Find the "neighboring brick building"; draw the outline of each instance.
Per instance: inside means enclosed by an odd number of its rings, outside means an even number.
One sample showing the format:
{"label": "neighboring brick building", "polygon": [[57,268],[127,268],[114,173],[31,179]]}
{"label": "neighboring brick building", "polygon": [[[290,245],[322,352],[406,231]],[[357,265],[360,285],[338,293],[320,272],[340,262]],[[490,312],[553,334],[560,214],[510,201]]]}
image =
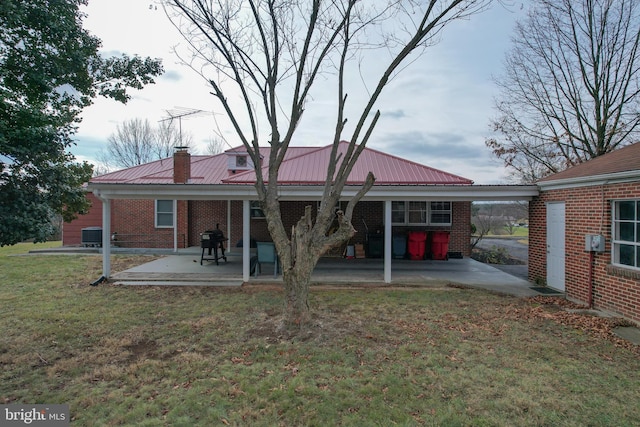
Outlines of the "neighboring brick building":
{"label": "neighboring brick building", "polygon": [[[102,202],[109,224],[102,224],[112,244],[123,247],[180,248],[200,245],[200,233],[215,228],[217,223],[233,247],[248,234],[251,241],[271,241],[267,225],[255,200],[255,169],[244,147],[213,156],[192,156],[184,150],[177,151],[172,159],[165,159],[93,178],[88,187]],[[472,200],[530,200],[537,192],[536,186],[476,186],[471,180],[375,150],[366,148],[361,154],[342,193],[344,205],[358,191],[370,171],[374,173],[377,182],[356,206],[351,221],[358,232],[350,242],[356,244],[379,240],[385,233],[385,223],[390,223],[393,236],[404,235],[411,231],[427,231],[430,237],[435,230],[449,232],[449,251],[452,256],[466,256],[470,255],[471,205]],[[321,200],[331,149],[330,145],[323,147],[290,147],[279,171],[279,197],[284,225],[288,230],[300,219],[306,206],[317,204]],[[77,221],[64,226],[70,235],[87,222]],[[261,149],[263,170],[268,168],[269,148]],[[344,151],[348,144],[342,141],[338,149]],[[242,223],[246,217],[249,225],[245,231]],[[64,245],[79,243],[65,240]],[[342,255],[339,247],[333,255]],[[385,239],[383,244],[390,245],[390,239]]]}
{"label": "neighboring brick building", "polygon": [[529,217],[529,279],[565,291],[568,298],[600,309],[613,312],[640,322],[640,143],[636,143],[551,176],[539,181],[540,195],[530,202]]}

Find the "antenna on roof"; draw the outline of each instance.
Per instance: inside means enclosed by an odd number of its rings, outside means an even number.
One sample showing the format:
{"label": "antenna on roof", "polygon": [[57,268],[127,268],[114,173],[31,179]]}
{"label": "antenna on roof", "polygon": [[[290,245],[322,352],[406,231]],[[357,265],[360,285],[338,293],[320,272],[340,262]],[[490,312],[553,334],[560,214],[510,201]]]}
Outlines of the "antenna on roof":
{"label": "antenna on roof", "polygon": [[169,121],[170,125],[174,119],[178,119],[179,125],[179,132],[180,146],[183,146],[182,139],[182,127],[181,123],[184,116],[186,118],[191,117],[200,116],[208,114],[214,114],[212,112],[199,109],[194,109],[182,107],[175,107],[171,110],[166,110],[168,117],[160,120],[160,122]]}

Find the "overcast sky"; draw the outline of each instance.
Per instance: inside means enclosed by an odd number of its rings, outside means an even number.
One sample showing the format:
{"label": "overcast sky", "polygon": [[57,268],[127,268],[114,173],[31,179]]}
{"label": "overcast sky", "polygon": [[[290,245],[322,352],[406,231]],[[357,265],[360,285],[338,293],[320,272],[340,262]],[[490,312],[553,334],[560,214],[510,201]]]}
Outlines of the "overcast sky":
{"label": "overcast sky", "polygon": [[[520,1],[514,1],[515,5],[506,8],[498,3],[490,10],[465,21],[455,22],[445,29],[440,43],[428,50],[391,82],[377,107],[381,110],[381,118],[368,146],[473,180],[478,184],[505,183],[504,168],[484,144],[485,138],[490,135],[489,120],[495,113],[492,107],[497,89],[491,77],[501,74],[504,55],[509,48],[513,25],[525,14]],[[134,118],[147,119],[153,124],[168,117],[175,108],[201,109],[210,113],[182,119],[182,130],[193,135],[196,151],[203,153],[216,128],[222,131],[232,146],[240,145],[239,141],[224,125],[221,108],[203,79],[188,67],[181,65],[173,52],[173,47],[184,43],[162,11],[151,6],[151,0],[92,0],[86,9],[85,28],[103,40],[103,54],[134,54],[162,58],[166,72],[156,83],[140,91],[132,91],[133,98],[126,106],[108,99],[99,99],[82,113],[83,120],[76,135],[77,145],[70,150],[78,159],[95,162],[97,153],[106,146],[107,139],[119,123]],[[317,92],[307,109],[302,124],[294,138],[294,145],[324,146],[330,143],[335,121],[322,111],[334,111],[335,91]]]}

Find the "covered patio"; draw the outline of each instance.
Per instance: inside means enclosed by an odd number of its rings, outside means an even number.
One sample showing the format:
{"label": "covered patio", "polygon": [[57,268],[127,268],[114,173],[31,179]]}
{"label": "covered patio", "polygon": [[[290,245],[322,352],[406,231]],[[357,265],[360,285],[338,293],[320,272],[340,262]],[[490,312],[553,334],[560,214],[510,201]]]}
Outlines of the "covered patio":
{"label": "covered patio", "polygon": [[[334,258],[321,258],[312,275],[312,281],[317,284],[340,285],[385,285],[440,286],[448,284],[456,284],[484,289],[519,296],[532,296],[539,295],[532,287],[530,282],[469,258],[451,259],[447,261],[431,260],[414,261],[394,258],[391,263],[394,274],[391,282],[385,281],[385,263],[383,259],[360,258],[356,259]],[[239,286],[243,284],[282,283],[281,273],[274,277],[272,264],[263,266],[261,274],[249,276],[248,280],[244,280],[242,252],[238,251],[227,253],[227,262],[221,260],[218,266],[214,261],[205,261],[200,265],[200,248],[191,247],[127,270],[113,274],[111,279],[115,284],[132,285],[234,286]]]}
{"label": "covered patio", "polygon": [[[233,200],[231,195],[242,201],[242,241],[247,242],[251,241],[251,202],[255,197],[253,188],[241,188],[235,187],[214,191],[210,188],[187,189],[183,186],[173,185],[155,186],[151,185],[136,189],[134,193],[123,192],[119,185],[102,185],[93,190],[95,195],[102,200],[103,206],[102,230],[103,252],[103,274],[105,278],[111,278],[111,219],[109,206],[112,199],[125,198],[155,199],[162,198],[177,200],[207,200],[223,197],[216,191],[226,191],[227,200]],[[374,188],[365,196],[364,201],[372,200],[383,203],[383,224],[392,224],[392,200],[447,200],[452,202],[461,201],[529,200],[538,190],[531,186],[447,186],[402,187],[392,187]],[[407,262],[415,268],[415,264],[409,261],[392,259],[392,241],[393,227],[385,227],[381,237],[383,242],[383,258],[353,262],[337,260],[344,263],[342,267],[333,266],[337,276],[344,275],[346,268],[350,271],[358,265],[370,266],[367,270],[372,269],[380,273],[380,280],[386,283],[393,283],[407,276],[402,267]],[[242,248],[234,248],[237,252],[231,256],[229,262],[235,261],[239,270],[239,278],[244,282],[250,281],[252,276],[250,270],[251,248],[247,245]],[[295,200],[307,200],[317,195],[307,188],[299,187],[288,187],[281,192],[280,201]],[[177,225],[174,225],[174,254],[190,250],[178,248]],[[347,200],[357,191],[358,187],[348,187],[343,194]],[[175,202],[173,218],[178,218]],[[452,267],[457,262],[451,262]]]}

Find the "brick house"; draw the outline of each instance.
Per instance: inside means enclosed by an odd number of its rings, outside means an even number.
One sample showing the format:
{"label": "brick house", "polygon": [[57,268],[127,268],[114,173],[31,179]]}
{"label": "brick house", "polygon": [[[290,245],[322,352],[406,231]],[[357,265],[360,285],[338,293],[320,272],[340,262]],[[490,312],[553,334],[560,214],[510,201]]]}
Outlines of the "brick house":
{"label": "brick house", "polygon": [[[218,224],[229,242],[230,249],[234,250],[240,241],[271,241],[266,222],[256,201],[254,167],[245,149],[241,147],[216,155],[190,155],[186,150],[178,150],[172,157],[93,178],[86,188],[101,202],[102,222],[90,225],[102,227],[104,248],[105,276],[109,277],[109,253],[111,244],[123,247],[180,248],[200,245],[200,233],[212,229]],[[362,246],[376,237],[384,247],[378,255],[385,259],[385,280],[390,281],[391,236],[405,235],[410,231],[427,231],[428,236],[435,231],[449,232],[449,251],[452,256],[468,256],[470,252],[471,200],[529,200],[538,193],[536,186],[478,186],[468,179],[375,150],[366,148],[359,158],[342,193],[343,204],[358,191],[370,170],[376,177],[376,183],[355,208],[351,221],[358,232],[349,243]],[[279,171],[280,203],[285,228],[289,229],[302,215],[306,206],[320,203],[332,144],[324,147],[290,147]],[[64,226],[64,245],[78,245],[80,219]],[[245,282],[248,278],[249,245],[242,245]],[[268,167],[268,146],[261,149],[263,174]],[[334,255],[342,255],[343,249],[338,247]],[[339,149],[344,150],[348,144],[342,141]],[[84,219],[81,226],[89,226]]]}
{"label": "brick house", "polygon": [[538,181],[540,194],[530,202],[529,215],[529,279],[566,292],[567,298],[587,304],[592,307],[616,313],[640,322],[640,142],[617,150]]}

